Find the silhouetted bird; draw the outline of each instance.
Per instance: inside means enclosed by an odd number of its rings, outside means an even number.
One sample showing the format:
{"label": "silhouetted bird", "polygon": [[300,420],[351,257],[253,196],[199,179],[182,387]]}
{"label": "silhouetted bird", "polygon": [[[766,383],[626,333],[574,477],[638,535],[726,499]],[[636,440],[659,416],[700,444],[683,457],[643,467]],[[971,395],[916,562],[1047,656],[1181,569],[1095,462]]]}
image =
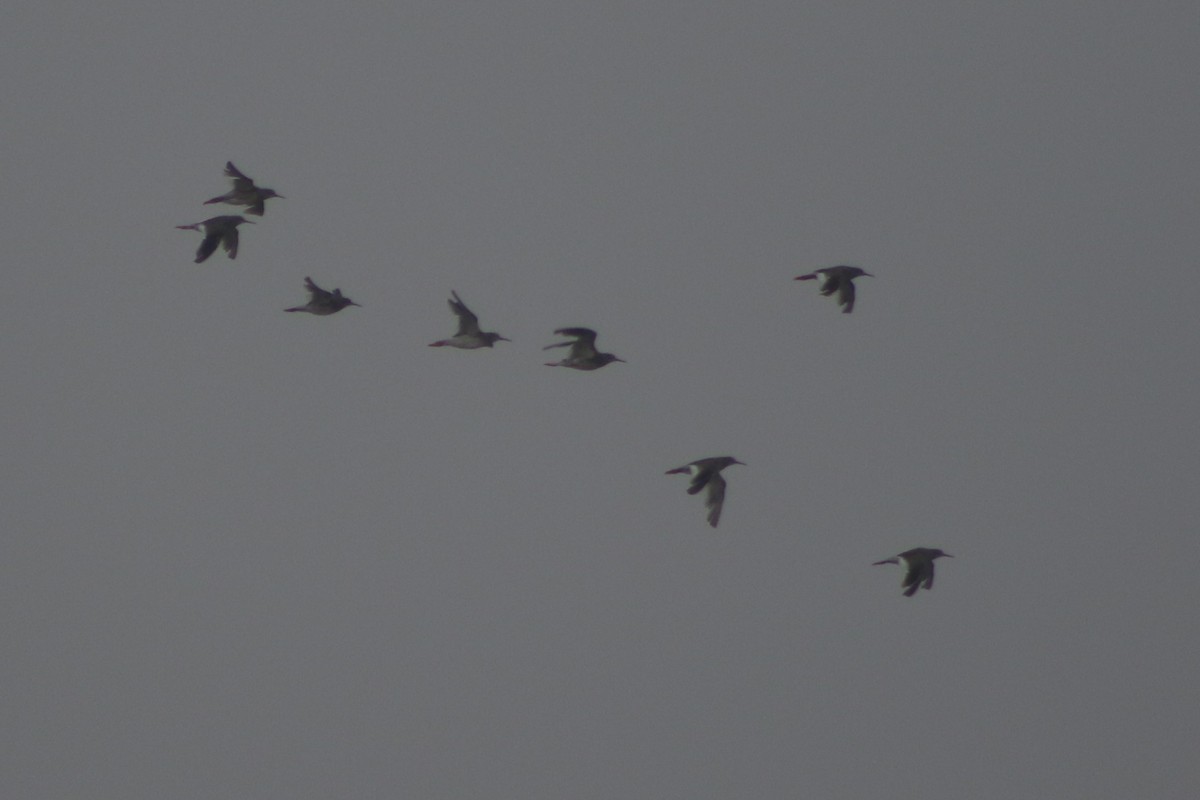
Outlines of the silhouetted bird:
{"label": "silhouetted bird", "polygon": [[666,471],[667,474],[691,473],[691,482],[687,491],[692,496],[708,486],[705,504],[708,511],[707,520],[712,527],[716,528],[720,519],[726,487],[726,482],[720,474],[721,470],[733,464],[745,465],[735,458],[727,456],[700,459],[683,466]]}
{"label": "silhouetted bird", "polygon": [[244,223],[255,224],[239,215],[213,217],[195,224],[175,226],[180,229],[202,231],[205,235],[196,253],[195,263],[202,263],[213,254],[219,245],[223,246],[230,259],[235,259],[238,251],[239,237],[238,226]]}
{"label": "silhouetted bird", "polygon": [[820,289],[821,295],[828,296],[837,291],[837,303],[843,307],[843,313],[852,313],[855,301],[855,287],[853,280],[859,276],[875,277],[858,267],[840,265],[834,267],[819,269],[809,274],[798,276],[794,280],[814,280],[822,277],[824,281]]}
{"label": "silhouetted bird", "polygon": [[317,315],[329,315],[335,313],[348,306],[361,306],[357,303],[343,296],[339,288],[331,292],[320,288],[310,278],[305,277],[305,286],[310,295],[310,299],[306,305],[284,309],[288,312],[305,312]]}
{"label": "silhouetted bird", "polygon": [[904,564],[906,571],[902,583],[904,590],[903,595],[910,597],[914,595],[922,585],[927,590],[931,589],[934,581],[934,561],[941,557],[953,557],[940,549],[919,547],[904,552],[894,557],[873,563],[873,565],[894,564]]}
{"label": "silhouetted bird", "polygon": [[448,303],[451,310],[458,318],[458,326],[456,334],[450,338],[433,342],[428,346],[435,347],[447,346],[464,349],[492,348],[497,341],[512,341],[495,332],[484,332],[480,329],[477,316],[467,308],[455,291],[451,291],[452,296]]}
{"label": "silhouetted bird", "polygon": [[559,347],[571,347],[567,357],[557,362],[545,362],[549,366],[560,366],[587,371],[595,370],[615,361],[624,363],[624,359],[619,358],[610,353],[597,352],[595,345],[597,333],[589,328],[572,327],[554,330],[556,335],[574,337],[573,341],[556,343],[542,348],[546,350]]}
{"label": "silhouetted bird", "polygon": [[270,198],[286,199],[273,189],[257,187],[252,180],[237,169],[232,162],[227,162],[224,173],[228,177],[232,179],[232,189],[225,194],[205,201],[205,204],[226,203],[234,205],[247,206],[246,213],[260,216],[264,214],[266,200]]}

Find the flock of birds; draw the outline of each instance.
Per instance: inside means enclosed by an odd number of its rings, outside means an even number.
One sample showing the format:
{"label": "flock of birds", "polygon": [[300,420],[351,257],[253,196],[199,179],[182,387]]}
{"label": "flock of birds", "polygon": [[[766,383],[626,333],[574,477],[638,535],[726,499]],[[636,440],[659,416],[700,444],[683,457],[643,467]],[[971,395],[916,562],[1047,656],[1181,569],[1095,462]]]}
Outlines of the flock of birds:
{"label": "flock of birds", "polygon": [[[720,520],[727,484],[721,473],[727,466],[745,464],[730,455],[700,459],[670,470],[664,474],[689,474],[691,479],[687,492],[692,496],[706,489],[705,504],[709,526],[716,528]],[[568,340],[547,345],[544,350],[565,347],[570,348],[563,359],[545,364],[592,372],[614,362],[625,361],[611,353],[600,352],[596,347],[597,332],[584,326],[555,329],[555,334]],[[202,232],[204,237],[196,252],[194,263],[203,263],[221,246],[231,260],[237,257],[239,242],[239,225],[255,223],[241,215],[221,215],[177,228]],[[450,347],[467,350],[493,347],[497,341],[512,341],[498,333],[482,331],[477,315],[470,310],[454,290],[448,303],[458,322],[456,333],[451,337],[430,343],[430,347]],[[873,564],[900,564],[906,568],[902,584],[904,596],[912,597],[920,588],[932,589],[935,559],[952,556],[937,548],[917,547]],[[205,205],[221,203],[245,207],[245,214],[263,216],[267,199],[284,197],[272,189],[259,186],[228,161],[223,174],[233,182],[230,191],[205,201]],[[820,295],[834,296],[843,313],[852,313],[855,303],[855,278],[873,276],[858,267],[840,265],[816,270],[794,278],[800,281],[821,280]],[[333,314],[349,306],[362,306],[342,294],[340,289],[324,290],[307,277],[304,284],[310,298],[305,305],[284,309],[288,312],[303,312],[323,316]]]}

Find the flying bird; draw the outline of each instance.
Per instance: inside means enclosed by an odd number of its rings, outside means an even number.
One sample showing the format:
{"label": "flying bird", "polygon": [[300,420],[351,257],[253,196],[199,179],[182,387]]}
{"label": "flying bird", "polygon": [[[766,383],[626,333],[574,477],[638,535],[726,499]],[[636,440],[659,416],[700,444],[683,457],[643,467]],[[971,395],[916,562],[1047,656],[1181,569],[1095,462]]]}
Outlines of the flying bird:
{"label": "flying bird", "polygon": [[940,549],[919,547],[904,552],[894,557],[873,563],[873,565],[894,564],[903,564],[906,570],[902,583],[904,596],[911,597],[922,587],[929,591],[932,587],[934,579],[934,561],[941,557],[954,557]]}
{"label": "flying bird", "polygon": [[212,255],[219,245],[223,246],[230,259],[235,259],[238,251],[239,237],[238,226],[244,223],[255,224],[239,215],[213,217],[195,224],[175,226],[180,229],[202,231],[205,235],[196,253],[194,263],[202,263]]}
{"label": "flying bird", "polygon": [[224,174],[232,180],[232,189],[227,193],[207,200],[204,204],[223,203],[248,207],[245,213],[262,216],[265,210],[265,201],[270,198],[286,199],[272,189],[259,187],[248,177],[236,168],[231,161],[226,163]]}
{"label": "flying bird", "polygon": [[834,267],[819,269],[811,273],[796,277],[795,280],[815,280],[821,277],[824,281],[820,289],[821,296],[829,296],[836,292],[838,305],[843,307],[842,311],[847,314],[853,311],[855,300],[855,287],[853,280],[859,276],[875,277],[860,268],[851,266],[840,265]]}
{"label": "flying bird", "polygon": [[573,337],[573,341],[560,342],[546,346],[544,350],[560,347],[570,347],[567,357],[557,362],[545,362],[549,366],[560,366],[587,371],[595,370],[615,361],[625,363],[624,360],[610,353],[598,352],[595,346],[596,332],[588,328],[572,327],[558,329],[553,332],[559,336]]}
{"label": "flying bird", "polygon": [[726,488],[726,482],[720,474],[721,470],[733,464],[745,465],[731,456],[722,456],[699,459],[681,467],[668,470],[665,474],[691,473],[691,482],[687,491],[690,496],[696,494],[707,486],[708,490],[705,501],[705,505],[708,512],[707,519],[711,527],[716,528],[720,519]]}
{"label": "flying bird", "polygon": [[493,348],[496,341],[512,341],[495,332],[483,332],[480,328],[477,317],[463,302],[453,289],[448,303],[451,310],[458,318],[458,326],[456,334],[451,338],[439,340],[429,344],[430,348],[447,346],[463,349]]}
{"label": "flying bird", "polygon": [[305,277],[305,286],[311,297],[306,305],[284,309],[288,312],[305,312],[317,315],[331,315],[348,306],[362,306],[348,298],[343,296],[340,289],[335,289],[331,292],[321,288],[314,283],[310,277]]}

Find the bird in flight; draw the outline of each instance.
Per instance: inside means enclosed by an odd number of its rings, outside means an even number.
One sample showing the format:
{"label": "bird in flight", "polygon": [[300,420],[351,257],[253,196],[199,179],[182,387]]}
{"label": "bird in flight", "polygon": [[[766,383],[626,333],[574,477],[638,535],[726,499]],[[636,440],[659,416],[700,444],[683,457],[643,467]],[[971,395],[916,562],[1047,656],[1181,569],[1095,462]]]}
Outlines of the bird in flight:
{"label": "bird in flight", "polygon": [[202,231],[205,235],[196,253],[194,263],[202,263],[214,253],[218,246],[222,245],[230,259],[235,259],[238,251],[239,237],[238,226],[244,223],[255,224],[239,215],[216,216],[195,224],[175,226],[180,229]]}
{"label": "bird in flight", "polygon": [[922,587],[929,591],[932,587],[934,579],[934,561],[941,557],[954,557],[940,549],[919,547],[901,553],[896,556],[873,563],[873,565],[894,564],[902,564],[906,569],[902,584],[904,596],[911,597]]}
{"label": "bird in flight", "polygon": [[458,318],[458,326],[456,334],[449,338],[430,343],[429,347],[439,347],[448,346],[461,349],[493,348],[496,341],[512,341],[495,332],[484,332],[480,329],[478,318],[463,302],[453,289],[448,303],[451,310]]}
{"label": "bird in flight", "polygon": [[361,307],[361,305],[343,296],[340,289],[335,289],[331,292],[323,289],[316,285],[310,277],[305,277],[305,286],[310,296],[309,302],[305,305],[284,309],[288,312],[305,312],[317,315],[331,315],[348,306],[356,306]]}
{"label": "bird in flight", "polygon": [[597,335],[594,330],[580,327],[571,327],[554,330],[555,335],[572,337],[572,341],[561,342],[545,346],[544,350],[561,347],[571,347],[565,358],[557,362],[545,362],[549,366],[560,366],[587,371],[596,370],[614,361],[624,363],[624,360],[610,353],[603,353],[596,350],[595,343]]}
{"label": "bird in flight", "polygon": [[859,276],[875,277],[860,268],[851,266],[840,265],[834,267],[819,269],[811,273],[796,277],[795,280],[815,280],[820,278],[824,281],[820,289],[821,296],[829,296],[837,292],[837,304],[842,307],[843,313],[851,313],[854,307],[855,299],[855,287],[853,280]]}
{"label": "bird in flight", "polygon": [[245,213],[253,215],[262,216],[265,210],[265,201],[270,198],[286,199],[272,189],[259,187],[248,177],[236,168],[231,161],[226,163],[224,174],[232,180],[232,189],[227,193],[207,200],[204,204],[223,203],[248,207]]}
{"label": "bird in flight", "polygon": [[720,519],[726,488],[726,482],[719,472],[732,464],[744,465],[744,463],[730,456],[701,458],[683,466],[668,470],[665,474],[690,473],[691,482],[687,491],[689,495],[695,495],[707,486],[705,505],[708,512],[707,519],[711,527],[716,528]]}

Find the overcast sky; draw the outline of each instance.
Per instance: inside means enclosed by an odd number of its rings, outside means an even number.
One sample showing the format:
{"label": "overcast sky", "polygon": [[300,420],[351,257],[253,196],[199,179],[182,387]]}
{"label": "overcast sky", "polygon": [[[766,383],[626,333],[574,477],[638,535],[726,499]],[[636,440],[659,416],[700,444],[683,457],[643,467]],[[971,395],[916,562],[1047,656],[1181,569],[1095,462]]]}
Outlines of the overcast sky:
{"label": "overcast sky", "polygon": [[[1186,798],[1200,795],[1200,600],[1197,266],[1200,58],[1195,3],[569,2],[129,3],[8,3],[0,36],[4,273],[0,608],[3,698],[0,794],[6,798],[555,800],[792,798],[957,800]],[[240,256],[191,263],[201,235],[173,227],[238,209],[201,203],[226,191],[225,160],[286,196],[243,232]],[[555,327],[585,325],[623,362],[589,373],[543,367]],[[671,468],[700,457],[736,455],[719,530]],[[446,301],[452,288],[507,342],[475,353],[425,346],[455,332]],[[917,545],[946,549],[933,591],[901,597],[901,568],[870,564]],[[851,316],[794,275],[843,262],[868,269]],[[303,301],[305,275],[362,303],[329,318],[282,312]]]}

